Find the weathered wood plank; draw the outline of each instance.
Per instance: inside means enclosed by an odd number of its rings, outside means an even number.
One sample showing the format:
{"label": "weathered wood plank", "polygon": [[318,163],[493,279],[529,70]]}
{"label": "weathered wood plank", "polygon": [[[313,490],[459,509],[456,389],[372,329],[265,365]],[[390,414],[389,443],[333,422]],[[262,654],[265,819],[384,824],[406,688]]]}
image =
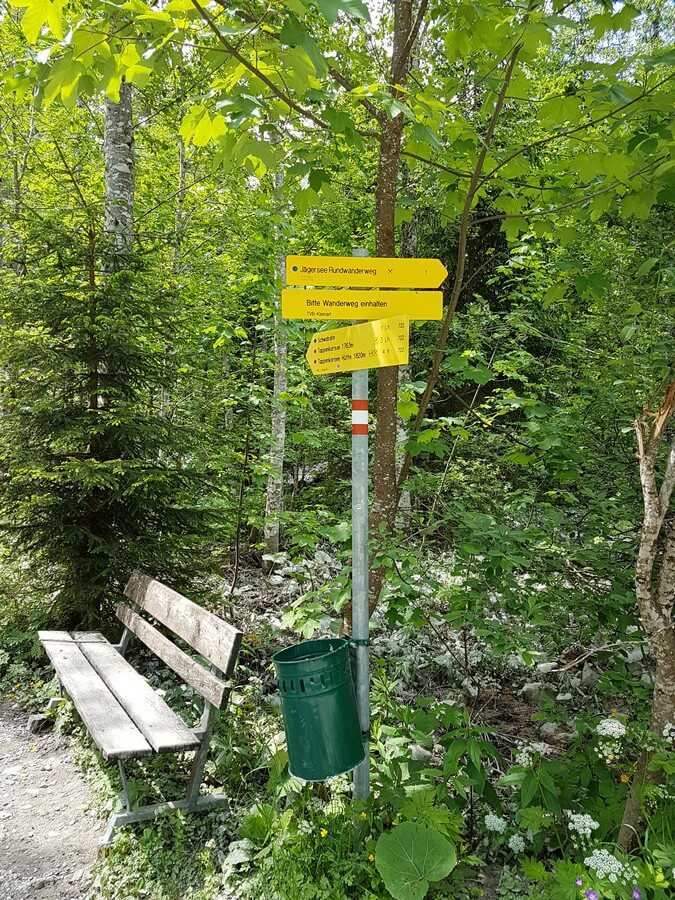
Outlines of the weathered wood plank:
{"label": "weathered wood plank", "polygon": [[78,644],[91,642],[109,644],[107,640],[100,632],[76,632],[54,631],[38,631],[38,637],[43,644],[50,641],[59,641]]}
{"label": "weathered wood plank", "polygon": [[242,633],[232,625],[170,588],[138,571],[133,571],[124,592],[129,599],[176,634],[223,672],[226,677],[232,674],[241,643]]}
{"label": "weathered wood plank", "polygon": [[104,639],[100,642],[93,640],[87,634],[85,642],[80,642],[80,634],[73,635],[84,655],[114,695],[127,714],[156,752],[180,751],[194,749],[200,742],[182,720],[149,685],[146,680]]}
{"label": "weathered wood plank", "polygon": [[106,759],[122,759],[150,755],[153,750],[141,733],[84,655],[79,645],[68,635],[70,639],[49,637],[59,632],[46,632],[43,645],[65,690],[71,698],[94,742]]}
{"label": "weathered wood plank", "polygon": [[230,689],[223,681],[175,645],[153,626],[124,604],[117,604],[117,615],[124,625],[128,628],[150,649],[171,668],[206,699],[219,709],[225,708]]}
{"label": "weathered wood plank", "polygon": [[38,632],[38,637],[41,643],[45,643],[47,641],[62,641],[68,643],[74,643],[70,633],[65,631],[46,631],[42,630]]}

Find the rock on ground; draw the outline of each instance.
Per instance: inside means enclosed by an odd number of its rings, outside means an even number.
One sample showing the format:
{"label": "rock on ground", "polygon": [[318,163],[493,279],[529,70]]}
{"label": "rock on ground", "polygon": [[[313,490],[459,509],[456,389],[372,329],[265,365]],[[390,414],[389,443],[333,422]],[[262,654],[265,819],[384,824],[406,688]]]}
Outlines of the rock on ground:
{"label": "rock on ground", "polygon": [[85,782],[72,761],[65,737],[52,733],[31,734],[27,728],[28,715],[16,705],[0,702],[0,900],[84,900],[90,893],[92,869],[102,828],[99,818],[90,807],[90,795]]}

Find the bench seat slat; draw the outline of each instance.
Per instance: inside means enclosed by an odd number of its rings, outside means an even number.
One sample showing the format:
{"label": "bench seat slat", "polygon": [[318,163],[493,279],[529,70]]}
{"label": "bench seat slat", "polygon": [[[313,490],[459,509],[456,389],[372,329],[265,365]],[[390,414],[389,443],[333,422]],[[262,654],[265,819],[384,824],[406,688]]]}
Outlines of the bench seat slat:
{"label": "bench seat slat", "polygon": [[229,696],[229,687],[219,678],[208,669],[201,665],[167,638],[157,629],[124,604],[118,604],[116,612],[121,622],[164,662],[178,674],[185,682],[191,686],[218,709],[223,709]]}
{"label": "bench seat slat", "polygon": [[106,759],[118,759],[133,758],[153,754],[150,745],[84,655],[80,646],[67,632],[42,632],[38,634],[63,686],[75,705],[94,742]]}
{"label": "bench seat slat", "polygon": [[199,744],[199,740],[180,718],[152,688],[148,683],[120,654],[102,635],[95,635],[93,641],[91,635],[74,633],[74,637],[84,655],[151,746],[157,752],[174,752],[195,749]]}

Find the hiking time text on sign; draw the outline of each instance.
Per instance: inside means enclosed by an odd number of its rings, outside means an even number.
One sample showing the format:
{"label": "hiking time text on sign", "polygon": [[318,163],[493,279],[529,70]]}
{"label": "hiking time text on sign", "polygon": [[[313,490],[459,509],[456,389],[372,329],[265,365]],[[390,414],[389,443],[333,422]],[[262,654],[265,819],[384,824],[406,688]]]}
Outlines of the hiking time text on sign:
{"label": "hiking time text on sign", "polygon": [[405,315],[346,327],[317,332],[313,335],[306,356],[313,375],[320,375],[347,372],[370,368],[377,368],[407,364],[409,359],[409,319]]}

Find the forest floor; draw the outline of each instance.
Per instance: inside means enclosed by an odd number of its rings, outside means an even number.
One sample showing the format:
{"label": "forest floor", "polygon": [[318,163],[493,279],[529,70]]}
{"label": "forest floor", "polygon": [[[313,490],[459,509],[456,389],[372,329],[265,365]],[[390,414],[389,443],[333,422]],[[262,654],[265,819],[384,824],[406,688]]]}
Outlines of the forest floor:
{"label": "forest floor", "polygon": [[28,714],[16,704],[0,703],[0,900],[82,900],[89,895],[92,878],[91,874],[102,824],[91,806],[91,794],[70,753],[68,737],[52,732],[32,734],[27,729]]}

